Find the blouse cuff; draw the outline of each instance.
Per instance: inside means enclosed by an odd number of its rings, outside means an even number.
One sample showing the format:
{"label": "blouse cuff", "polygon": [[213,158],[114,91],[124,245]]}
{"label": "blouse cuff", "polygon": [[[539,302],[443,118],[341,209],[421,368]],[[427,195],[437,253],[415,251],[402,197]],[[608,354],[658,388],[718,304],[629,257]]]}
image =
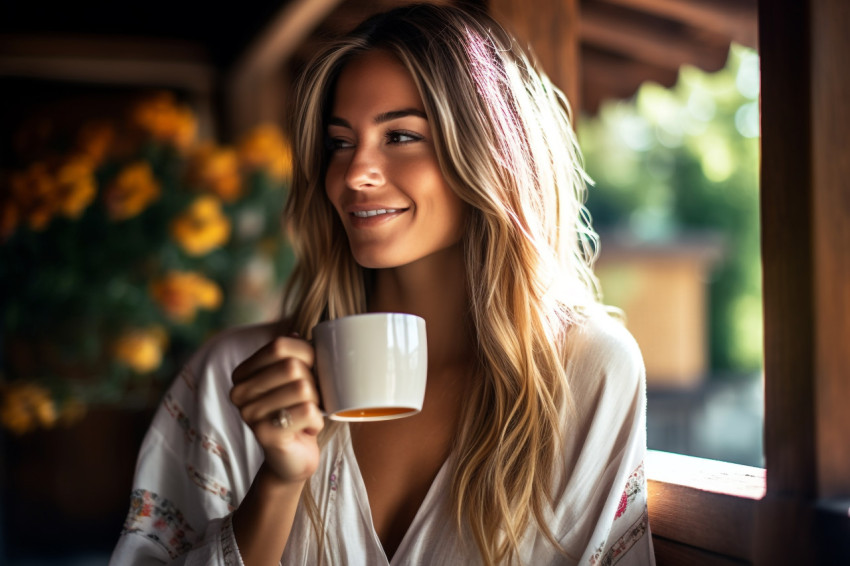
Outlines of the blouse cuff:
{"label": "blouse cuff", "polygon": [[238,547],[232,523],[232,514],[225,516],[221,526],[221,547],[222,555],[225,566],[244,566]]}

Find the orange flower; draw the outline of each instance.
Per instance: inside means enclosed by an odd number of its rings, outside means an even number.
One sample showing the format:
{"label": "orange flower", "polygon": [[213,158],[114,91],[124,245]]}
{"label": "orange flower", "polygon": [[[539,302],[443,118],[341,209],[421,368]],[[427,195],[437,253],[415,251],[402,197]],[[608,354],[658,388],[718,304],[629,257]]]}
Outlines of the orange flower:
{"label": "orange flower", "polygon": [[145,329],[134,329],[126,332],[118,338],[113,347],[115,358],[140,374],[148,373],[158,368],[162,364],[163,352],[167,342],[167,336],[163,328],[159,326],[155,326]]}
{"label": "orange flower", "polygon": [[59,209],[63,215],[69,218],[78,218],[89,204],[93,201],[96,194],[96,187],[92,163],[88,157],[83,155],[76,155],[68,159],[59,169],[56,175],[59,201]]}
{"label": "orange flower", "polygon": [[193,256],[203,255],[226,243],[230,236],[231,226],[229,219],[223,214],[220,201],[216,197],[209,195],[205,195],[194,200],[189,209],[172,222],[171,229],[172,236],[186,253]]}
{"label": "orange flower", "polygon": [[265,124],[257,127],[243,137],[239,144],[239,156],[248,168],[264,169],[274,178],[280,180],[286,179],[291,175],[292,165],[292,155],[290,147],[284,138],[279,128],[272,124]]}
{"label": "orange flower", "polygon": [[160,186],[154,177],[150,166],[145,162],[137,162],[125,167],[119,174],[113,183],[106,190],[105,199],[109,216],[114,220],[123,220],[131,218],[141,212],[159,197],[161,192]]}
{"label": "orange flower", "polygon": [[220,287],[214,282],[195,272],[175,272],[169,273],[163,278],[153,283],[151,287],[151,293],[154,299],[163,309],[170,318],[179,322],[186,323],[191,322],[194,318],[198,309],[215,310],[221,305],[223,295]]}
{"label": "orange flower", "polygon": [[179,149],[184,150],[188,149],[194,141],[197,133],[197,120],[189,107],[177,105],[174,95],[168,92],[161,92],[136,105],[132,113],[132,121],[139,127],[157,140],[173,144]]}
{"label": "orange flower", "polygon": [[231,203],[238,199],[242,192],[242,182],[237,154],[233,149],[217,147],[209,142],[198,148],[192,158],[191,171],[191,181],[202,189],[209,191],[221,198],[224,202]]}
{"label": "orange flower", "polygon": [[79,152],[89,157],[93,164],[100,164],[103,160],[111,146],[115,135],[114,127],[110,123],[101,121],[87,123],[83,126],[77,136],[76,147]]}
{"label": "orange flower", "polygon": [[1,391],[2,397],[0,404],[0,422],[6,428],[15,434],[20,435],[32,431],[39,427],[49,428],[53,426],[57,419],[56,406],[47,389],[33,383],[17,382],[6,387]]}
{"label": "orange flower", "polygon": [[56,180],[50,175],[46,164],[37,162],[30,165],[28,169],[22,172],[14,173],[11,178],[11,190],[13,198],[17,204],[22,215],[26,218],[31,229],[38,231],[43,230],[52,219],[58,207]]}

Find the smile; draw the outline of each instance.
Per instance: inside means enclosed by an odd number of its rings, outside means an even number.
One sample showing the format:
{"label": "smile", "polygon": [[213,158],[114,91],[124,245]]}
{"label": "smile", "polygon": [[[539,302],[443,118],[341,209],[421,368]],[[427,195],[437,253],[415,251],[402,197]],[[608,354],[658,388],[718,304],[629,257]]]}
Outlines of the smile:
{"label": "smile", "polygon": [[359,211],[351,212],[355,217],[362,218],[372,217],[380,215],[390,214],[402,211],[406,209],[375,209],[377,210]]}

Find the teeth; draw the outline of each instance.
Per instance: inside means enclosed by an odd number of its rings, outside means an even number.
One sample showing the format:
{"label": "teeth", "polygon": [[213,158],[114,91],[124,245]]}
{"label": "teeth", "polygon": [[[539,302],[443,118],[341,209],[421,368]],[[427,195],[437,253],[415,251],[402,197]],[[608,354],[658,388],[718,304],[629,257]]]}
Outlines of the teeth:
{"label": "teeth", "polygon": [[360,211],[354,211],[354,216],[362,218],[370,217],[379,215],[398,212],[401,209],[376,209],[378,210]]}

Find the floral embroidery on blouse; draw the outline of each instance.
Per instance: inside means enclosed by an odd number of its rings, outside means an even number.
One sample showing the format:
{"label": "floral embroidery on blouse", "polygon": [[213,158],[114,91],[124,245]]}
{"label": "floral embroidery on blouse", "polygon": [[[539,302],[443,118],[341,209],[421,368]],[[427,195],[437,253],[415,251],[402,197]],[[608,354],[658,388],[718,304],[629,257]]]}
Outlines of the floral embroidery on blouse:
{"label": "floral embroidery on blouse", "polygon": [[191,550],[193,541],[196,537],[194,530],[187,523],[182,514],[172,502],[152,492],[145,490],[137,489],[132,492],[130,509],[121,534],[139,534],[157,543],[166,551],[172,559]]}
{"label": "floral embroidery on blouse", "polygon": [[235,539],[232,526],[232,515],[227,515],[222,523],[222,532],[224,535],[222,538],[222,554],[225,566],[240,566],[243,564],[241,558]]}
{"label": "floral embroidery on blouse", "polygon": [[202,435],[202,447],[210,453],[220,458],[225,468],[228,477],[232,477],[231,464],[228,452],[226,450],[221,444],[211,437],[205,434]]}
{"label": "floral embroidery on blouse", "polygon": [[620,500],[616,514],[615,519],[620,518],[625,512],[629,504],[633,502],[645,485],[644,466],[642,462],[635,471],[630,476]]}
{"label": "floral embroidery on blouse", "polygon": [[[606,542],[601,543],[590,558],[589,562],[590,566],[612,566],[617,563],[628,550],[648,532],[648,515],[644,499],[644,504],[640,515],[613,544],[609,546],[605,553]],[[621,518],[629,507],[634,504],[635,500],[643,490],[645,485],[644,465],[642,462],[629,477],[619,502],[615,517],[615,521]]]}
{"label": "floral embroidery on blouse", "polygon": [[163,397],[162,405],[169,414],[183,430],[185,438],[188,443],[193,443],[197,435],[196,430],[192,427],[189,419],[169,392]]}
{"label": "floral embroidery on blouse", "polygon": [[223,484],[198,470],[190,464],[185,467],[191,480],[197,485],[206,491],[220,497],[227,505],[227,509],[232,512],[236,507],[234,504],[234,498],[232,492]]}
{"label": "floral embroidery on blouse", "polygon": [[220,458],[228,474],[231,474],[231,465],[229,455],[226,450],[220,443],[210,436],[205,434],[199,434],[197,430],[191,426],[191,421],[169,392],[163,399],[162,404],[165,409],[183,430],[185,439],[187,443],[192,444],[200,437],[201,441],[201,446],[209,453]]}
{"label": "floral embroidery on blouse", "polygon": [[188,366],[185,366],[179,375],[179,379],[182,379],[187,386],[189,390],[193,392],[196,390],[195,377],[191,370]]}
{"label": "floral embroidery on blouse", "polygon": [[648,528],[648,514],[645,510],[641,515],[626,531],[608,550],[604,555],[600,558],[604,545],[600,545],[590,560],[591,566],[612,566],[617,563],[628,550],[634,546],[636,542],[646,535]]}

